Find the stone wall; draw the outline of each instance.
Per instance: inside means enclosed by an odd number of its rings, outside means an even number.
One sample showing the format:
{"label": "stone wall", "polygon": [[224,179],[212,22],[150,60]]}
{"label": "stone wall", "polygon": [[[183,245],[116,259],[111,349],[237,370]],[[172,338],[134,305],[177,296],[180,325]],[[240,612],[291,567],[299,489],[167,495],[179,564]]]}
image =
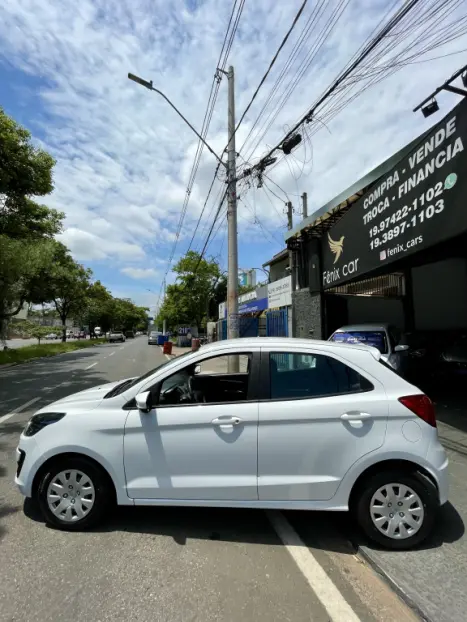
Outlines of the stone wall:
{"label": "stone wall", "polygon": [[322,295],[319,293],[310,294],[309,289],[296,290],[292,295],[293,307],[293,337],[306,338],[322,339],[322,326],[321,315],[323,310]]}

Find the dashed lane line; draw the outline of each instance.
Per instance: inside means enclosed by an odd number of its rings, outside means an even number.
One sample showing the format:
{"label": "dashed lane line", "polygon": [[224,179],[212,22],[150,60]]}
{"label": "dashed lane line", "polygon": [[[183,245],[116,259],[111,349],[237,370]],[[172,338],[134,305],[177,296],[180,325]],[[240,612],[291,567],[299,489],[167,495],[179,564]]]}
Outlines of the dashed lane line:
{"label": "dashed lane line", "polygon": [[36,397],[16,408],[14,410],[7,414],[0,417],[0,423],[2,423],[6,421],[16,415],[20,413],[33,404],[41,399],[40,397]]}
{"label": "dashed lane line", "polygon": [[98,362],[94,362],[84,369],[84,370],[88,370],[92,368],[98,364]]}

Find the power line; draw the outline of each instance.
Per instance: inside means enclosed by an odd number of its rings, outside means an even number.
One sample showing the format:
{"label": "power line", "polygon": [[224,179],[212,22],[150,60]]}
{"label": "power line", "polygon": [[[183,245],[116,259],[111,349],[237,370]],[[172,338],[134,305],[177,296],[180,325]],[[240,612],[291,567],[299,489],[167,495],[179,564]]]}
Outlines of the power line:
{"label": "power line", "polygon": [[274,65],[279,55],[289,38],[303,12],[308,0],[304,0],[295,17],[289,29],[284,37],[275,54],[271,61],[267,70],[261,79],[259,84],[246,108],[243,113],[238,123],[236,128],[234,134],[236,133],[242,122],[249,110]]}
{"label": "power line", "polygon": [[395,27],[403,18],[409,12],[417,5],[420,0],[408,0],[404,6],[363,50],[362,52],[348,67],[331,85],[312,107],[293,127],[280,142],[267,153],[254,168],[262,168],[264,161],[269,159],[275,151],[279,149],[283,142],[292,136],[302,124],[311,119],[316,109],[332,95],[343,81],[362,63],[379,44]]}
{"label": "power line", "polygon": [[[240,0],[240,5],[236,14],[234,24],[231,30],[230,29],[237,5],[238,0],[235,0],[230,16],[228,24],[212,84],[204,117],[201,133],[203,140],[206,136],[212,119],[215,103],[216,103],[221,80],[219,69],[223,70],[225,68],[228,58],[238,26],[245,2],[245,0]],[[185,217],[191,193],[199,166],[204,146],[203,142],[199,140],[194,160],[190,174],[184,202],[182,208],[179,221],[176,232],[175,238],[169,258],[165,274],[165,278],[167,277],[173,260]],[[217,173],[217,168],[213,180],[213,184]],[[162,293],[162,287],[159,298],[159,301]]]}

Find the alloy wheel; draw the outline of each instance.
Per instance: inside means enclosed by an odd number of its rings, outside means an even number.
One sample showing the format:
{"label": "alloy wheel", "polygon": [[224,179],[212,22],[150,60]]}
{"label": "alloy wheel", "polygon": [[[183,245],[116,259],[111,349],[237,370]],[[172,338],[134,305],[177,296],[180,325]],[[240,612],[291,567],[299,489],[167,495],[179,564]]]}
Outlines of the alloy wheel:
{"label": "alloy wheel", "polygon": [[94,505],[96,496],[94,484],[86,474],[79,470],[72,469],[63,471],[54,476],[49,485],[47,491],[47,503],[50,510],[59,520],[66,522],[76,522],[86,517],[89,513]]}
{"label": "alloy wheel", "polygon": [[375,492],[370,501],[370,510],[371,520],[380,533],[391,539],[403,540],[414,536],[423,525],[425,514],[422,501],[418,494],[411,488],[405,485],[397,483],[390,483],[382,486]]}

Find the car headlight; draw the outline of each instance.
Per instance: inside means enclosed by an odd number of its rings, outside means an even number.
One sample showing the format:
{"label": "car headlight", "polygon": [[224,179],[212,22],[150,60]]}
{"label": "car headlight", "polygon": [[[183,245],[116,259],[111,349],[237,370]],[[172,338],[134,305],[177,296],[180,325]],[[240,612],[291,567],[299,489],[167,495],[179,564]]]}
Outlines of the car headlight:
{"label": "car headlight", "polygon": [[44,413],[42,414],[37,414],[32,416],[23,432],[24,436],[32,436],[36,434],[45,427],[62,419],[65,415],[65,413]]}

